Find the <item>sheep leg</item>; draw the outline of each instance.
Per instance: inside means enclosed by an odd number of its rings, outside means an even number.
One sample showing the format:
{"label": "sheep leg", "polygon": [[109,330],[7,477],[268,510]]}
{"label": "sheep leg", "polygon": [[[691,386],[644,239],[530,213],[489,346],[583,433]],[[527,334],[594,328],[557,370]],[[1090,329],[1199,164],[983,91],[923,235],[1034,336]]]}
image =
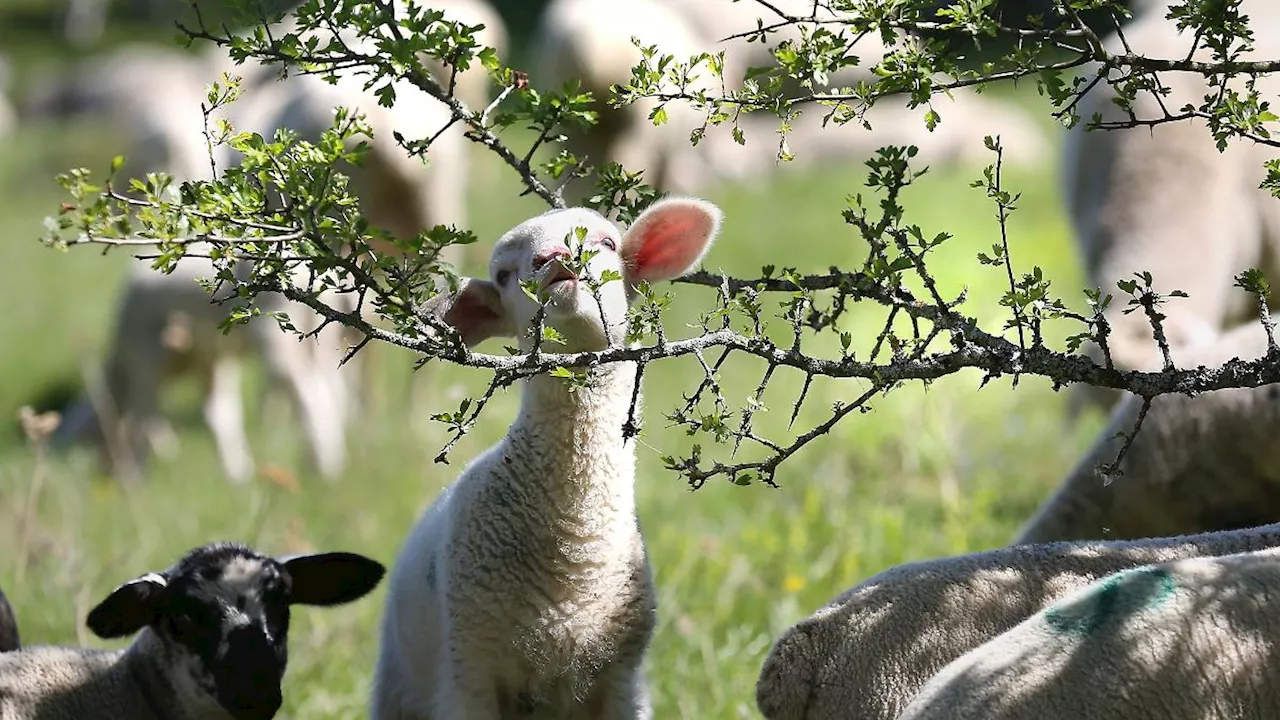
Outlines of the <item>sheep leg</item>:
{"label": "sheep leg", "polygon": [[114,476],[127,481],[140,480],[150,456],[150,445],[147,435],[147,429],[156,413],[160,375],[163,363],[163,348],[156,343],[118,351],[108,363],[107,382],[107,394],[117,411],[116,421],[108,428],[104,427],[104,449]]}
{"label": "sheep leg", "polygon": [[208,389],[203,409],[204,419],[214,438],[221,464],[229,479],[238,484],[247,481],[251,476],[254,466],[245,432],[240,367],[238,360],[230,356],[223,356],[215,361],[211,370]]}
{"label": "sheep leg", "polygon": [[270,374],[289,388],[308,439],[312,464],[325,480],[335,480],[344,469],[346,459],[344,437],[345,420],[342,416],[342,405],[336,395],[342,391],[336,368],[323,367],[316,359],[312,350],[275,325],[261,324],[258,328],[257,336]]}

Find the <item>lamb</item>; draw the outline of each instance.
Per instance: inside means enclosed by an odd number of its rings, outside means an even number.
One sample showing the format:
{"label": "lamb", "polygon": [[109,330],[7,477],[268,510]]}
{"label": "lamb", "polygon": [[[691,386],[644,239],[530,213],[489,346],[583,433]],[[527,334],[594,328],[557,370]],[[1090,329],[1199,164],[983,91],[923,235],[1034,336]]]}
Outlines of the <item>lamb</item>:
{"label": "lamb", "polygon": [[[1132,278],[1135,272],[1150,271],[1157,291],[1184,290],[1191,297],[1173,300],[1161,307],[1164,328],[1177,362],[1187,349],[1212,341],[1220,332],[1257,317],[1253,297],[1233,287],[1233,276],[1248,267],[1259,267],[1272,278],[1280,271],[1280,203],[1258,186],[1267,175],[1263,163],[1274,155],[1270,148],[1235,140],[1220,154],[1205,123],[1198,119],[1151,127],[1085,132],[1083,122],[1071,131],[1065,143],[1062,182],[1068,215],[1089,282],[1116,296],[1105,315],[1113,330],[1108,341],[1114,363],[1121,369],[1159,370],[1160,362],[1149,321],[1141,311],[1126,315],[1128,296],[1116,290],[1116,282]],[[1133,52],[1151,57],[1186,58],[1193,41],[1191,33],[1179,34],[1174,22],[1165,18],[1164,3],[1149,2],[1123,32]],[[1140,118],[1152,118],[1215,93],[1204,77],[1189,73],[1161,73],[1159,78],[1170,94],[1158,101],[1150,92],[1140,92],[1132,105]],[[1280,56],[1280,6],[1269,0],[1246,0],[1240,5],[1255,33],[1253,49],[1240,55],[1242,62]],[[1085,96],[1079,111],[1083,121],[1099,113],[1105,121],[1119,121],[1127,116],[1112,101],[1115,92],[1105,83]],[[1070,409],[1073,416],[1087,406],[1110,408],[1120,397],[1114,390],[1082,386],[1073,390]],[[1280,93],[1280,76],[1258,76],[1257,88],[1264,97]],[[1114,32],[1105,42],[1112,52],[1128,52]],[[1202,42],[1194,59],[1210,60]],[[1100,362],[1102,352],[1091,344],[1088,353]]]}
{"label": "lamb", "polygon": [[[1092,447],[1020,531],[1014,542],[1021,544],[1062,540],[1107,538],[1121,539],[1248,527],[1280,519],[1280,458],[1273,442],[1280,425],[1279,385],[1220,390],[1195,396],[1166,395],[1155,398],[1141,428],[1120,465],[1120,474],[1108,485],[1095,472],[1099,466],[1113,461],[1125,439],[1118,435],[1131,433],[1143,401],[1137,396],[1126,396],[1118,405]],[[1215,343],[1183,351],[1181,366],[1217,366],[1232,358],[1255,359],[1266,355],[1266,336],[1260,324],[1248,323],[1223,334]]]}
{"label": "lamb", "polygon": [[1128,541],[1100,541],[1016,546],[963,556],[903,564],[880,573],[852,588],[787,631],[773,647],[764,664],[757,685],[757,705],[770,720],[836,718],[852,720],[893,720],[931,677],[951,661],[1014,626],[1052,602],[1111,573],[1154,563],[1193,557],[1226,555],[1280,546],[1280,523],[1251,529]]}
{"label": "lamb", "polygon": [[900,716],[900,720],[1139,718],[1170,720],[1237,720],[1244,717],[1274,717],[1280,710],[1280,626],[1274,620],[1273,600],[1280,585],[1280,549],[1271,549],[1215,557],[1187,559],[1144,566],[1110,575],[1073,593],[953,661],[930,680]]}
{"label": "lamb", "polygon": [[19,649],[21,645],[17,623],[12,609],[4,593],[0,590],[0,653]]}
{"label": "lamb", "polygon": [[380,563],[355,553],[335,552],[274,558],[237,543],[213,543],[190,551],[167,571],[146,573],[118,587],[87,614],[86,625],[96,636],[108,639],[138,635],[128,647],[111,651],[37,645],[0,655],[0,716],[10,720],[106,720],[112,718],[153,718],[157,720],[269,720],[282,705],[281,683],[287,664],[287,638],[291,605],[331,606],[355,601],[377,587],[386,570]]}
{"label": "lamb", "polygon": [[[504,438],[472,462],[423,515],[407,539],[392,570],[371,704],[371,720],[446,718],[647,718],[652,714],[640,665],[655,624],[656,600],[645,546],[635,512],[635,446],[623,432],[639,380],[635,363],[619,362],[582,369],[590,386],[575,389],[563,379],[544,374],[523,379],[521,411]],[[526,296],[521,283],[535,281],[548,299],[546,322],[564,337],[557,352],[595,351],[620,343],[625,333],[627,306],[637,298],[635,286],[679,277],[698,263],[718,233],[722,213],[710,202],[669,197],[652,204],[623,234],[612,222],[585,208],[554,210],[525,221],[501,237],[491,253],[490,280],[466,279],[454,295],[434,300],[430,309],[458,331],[467,347],[494,336],[516,337],[526,353],[535,345],[531,336],[538,305]],[[604,282],[596,302],[583,275],[575,274],[567,241],[579,229],[580,247],[595,253],[585,264],[591,276],[620,272],[622,282]]]}

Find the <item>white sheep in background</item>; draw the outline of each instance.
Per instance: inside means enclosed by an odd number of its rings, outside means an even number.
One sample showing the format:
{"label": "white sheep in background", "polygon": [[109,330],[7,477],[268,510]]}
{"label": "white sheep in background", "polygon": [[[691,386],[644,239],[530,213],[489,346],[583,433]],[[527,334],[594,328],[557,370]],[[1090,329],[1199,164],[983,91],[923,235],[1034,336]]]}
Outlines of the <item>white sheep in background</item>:
{"label": "white sheep in background", "polygon": [[[543,374],[523,379],[521,410],[504,439],[474,460],[428,509],[409,536],[392,571],[372,700],[371,720],[446,718],[637,718],[651,715],[641,665],[656,619],[656,601],[646,550],[635,512],[635,444],[623,434],[638,380],[635,363],[619,362],[587,369],[590,387],[574,389],[562,379]],[[455,295],[432,302],[432,309],[457,330],[468,347],[494,336],[517,337],[522,350],[529,351],[537,304],[525,295],[520,283],[534,280],[548,297],[546,323],[565,337],[555,351],[594,351],[621,344],[636,283],[675,279],[697,265],[718,232],[721,211],[703,200],[663,199],[642,213],[625,232],[593,211],[580,208],[550,211],[509,230],[492,249],[489,280],[467,279]],[[586,229],[582,247],[596,252],[585,271],[598,278],[606,271],[621,273],[622,281],[602,285],[598,304],[585,282],[567,268],[568,242],[576,227]]]}
{"label": "white sheep in background", "polygon": [[[743,116],[748,145],[738,146],[724,127],[711,128],[696,148],[689,144],[689,132],[703,123],[703,115],[682,102],[667,103],[668,123],[656,128],[647,117],[657,103],[649,99],[615,110],[603,105],[612,85],[628,83],[642,53],[630,43],[633,36],[682,62],[698,52],[726,50],[725,84],[731,89],[740,85],[748,67],[774,64],[769,49],[786,37],[798,38],[798,30],[771,35],[768,47],[741,39],[722,44],[726,36],[756,28],[756,18],[771,19],[770,11],[754,2],[637,0],[622,4],[599,0],[552,0],[545,8],[534,33],[531,80],[537,88],[560,90],[568,79],[581,79],[582,89],[593,93],[601,120],[590,129],[568,131],[568,148],[594,166],[616,161],[631,171],[644,170],[647,183],[681,193],[698,192],[719,181],[764,177],[777,168],[776,118]],[[811,109],[796,120],[789,145],[799,164],[869,158],[876,148],[889,144],[917,145],[923,162],[991,162],[991,154],[982,146],[984,134],[1002,134],[1008,162],[1035,166],[1045,160],[1046,136],[1026,113],[1009,104],[982,97],[966,88],[933,99],[944,120],[932,133],[925,128],[921,109],[907,110],[902,100],[887,97],[867,115],[874,128],[869,132],[856,123],[822,129],[820,109]],[[880,60],[886,50],[876,37],[866,37],[858,45],[862,65],[834,74],[829,85],[851,84],[871,76],[867,68]],[[718,93],[721,86],[704,67],[691,87]],[[581,181],[568,185],[567,196],[577,201],[589,194],[590,184]],[[792,14],[807,14],[814,4],[805,0],[782,4]],[[827,10],[818,17],[832,17]]]}
{"label": "white sheep in background", "polygon": [[[446,20],[457,21],[469,26],[484,25],[484,29],[476,33],[476,41],[481,45],[493,48],[500,59],[506,60],[510,47],[509,35],[501,16],[492,5],[484,0],[409,0],[420,6],[442,11]],[[471,109],[478,112],[486,106],[491,95],[491,80],[486,70],[476,61],[468,69],[459,73],[456,82],[456,94]],[[452,70],[432,59],[427,66],[447,89]]]}
{"label": "white sheep in background", "polygon": [[[1274,283],[1280,275],[1280,202],[1258,187],[1267,174],[1263,165],[1276,151],[1247,141],[1232,141],[1221,154],[1204,122],[1199,119],[1133,129],[1085,131],[1083,127],[1096,112],[1108,121],[1121,121],[1128,116],[1111,102],[1115,92],[1104,83],[1085,96],[1078,111],[1083,122],[1068,134],[1063,165],[1065,204],[1089,282],[1116,296],[1105,314],[1112,328],[1108,343],[1117,368],[1158,370],[1161,366],[1149,321],[1141,310],[1126,315],[1128,296],[1116,288],[1116,281],[1132,279],[1135,272],[1149,271],[1160,294],[1183,289],[1190,298],[1174,298],[1159,308],[1176,363],[1187,349],[1211,341],[1221,332],[1256,316],[1255,298],[1233,286],[1233,276],[1249,267],[1261,267]],[[1192,33],[1178,33],[1175,22],[1164,18],[1163,3],[1154,3],[1124,28],[1124,37],[1133,53],[1160,58],[1186,58],[1193,43]],[[1133,106],[1140,119],[1157,116],[1217,93],[1197,74],[1165,72],[1158,75],[1169,94],[1158,101],[1150,92],[1139,92]],[[1255,33],[1254,49],[1239,56],[1241,61],[1270,59],[1280,54],[1280,5],[1270,0],[1246,0],[1240,5]],[[1072,392],[1072,415],[1088,403],[1107,409],[1119,398],[1114,390],[1081,386]],[[1280,93],[1280,76],[1258,76],[1256,85],[1263,98]],[[1114,33],[1105,40],[1110,52],[1129,52]],[[1209,61],[1210,53],[1201,42],[1194,59]],[[1101,351],[1091,345],[1088,353],[1101,362]]]}
{"label": "white sheep in background", "polygon": [[[277,128],[288,127],[311,140],[332,123],[332,107],[340,104],[366,113],[376,136],[361,168],[346,168],[370,222],[405,238],[435,224],[466,225],[467,142],[461,133],[448,132],[430,148],[430,164],[409,156],[392,138],[396,129],[409,138],[429,136],[444,126],[449,116],[444,106],[415,88],[399,84],[395,108],[379,107],[357,77],[343,76],[335,87],[313,76],[294,75],[279,83],[264,65],[242,67],[252,88],[228,113],[236,127],[271,137]],[[223,50],[215,49],[203,57],[134,47],[111,56],[74,84],[44,101],[44,106],[66,105],[72,110],[111,111],[133,134],[143,168],[167,170],[179,178],[202,179],[212,175],[199,105],[206,85],[217,78],[216,68],[233,69]],[[255,337],[251,345],[265,352],[271,378],[292,392],[311,443],[313,462],[325,477],[336,477],[345,465],[343,432],[359,405],[364,388],[358,387],[359,362],[337,367],[347,348],[359,341],[359,335],[334,325],[308,343],[312,359],[286,345],[298,341],[277,328],[280,338]],[[200,359],[195,365],[216,374],[206,381],[214,393],[206,397],[206,417],[214,431],[226,473],[241,480],[252,471],[243,425],[238,374],[234,360],[224,354]],[[210,298],[191,280],[213,274],[209,262],[184,258],[175,274],[159,280],[141,267],[129,275],[125,295],[140,304],[163,298],[179,307]],[[118,340],[138,343],[159,353],[160,340],[118,323]],[[192,330],[202,335],[216,332],[220,309],[207,307],[186,317],[206,324]],[[84,402],[70,413],[71,424],[57,439],[62,445],[85,425],[91,414]],[[301,304],[286,305],[295,327],[318,326],[320,317]],[[154,397],[115,397],[114,404],[154,408]],[[148,449],[137,444],[147,429],[136,425],[133,439],[123,443],[144,459]],[[138,360],[141,367],[164,365],[164,355]],[[330,297],[342,309],[353,310],[351,296]],[[237,160],[224,150],[216,157],[221,168]],[[235,348],[234,343],[201,343],[200,349]],[[118,378],[137,373],[120,366],[109,374]],[[455,247],[445,257],[456,264],[460,255]],[[269,311],[284,301],[265,299]],[[138,352],[121,353],[116,358],[139,358]],[[134,474],[125,459],[121,474]],[[375,241],[375,246],[393,252],[388,244]]]}
{"label": "white sheep in background", "polygon": [[0,590],[0,653],[19,649],[21,644],[16,620],[12,608],[4,594]]}
{"label": "white sheep in background", "polygon": [[12,83],[12,70],[10,60],[0,54],[0,138],[12,133],[18,125],[18,115],[9,95]]}
{"label": "white sheep in background", "polygon": [[[345,468],[345,432],[350,401],[338,363],[340,344],[329,335],[303,344],[268,318],[253,320],[249,329],[224,335],[217,326],[226,313],[195,280],[215,275],[211,261],[186,257],[166,276],[138,263],[130,264],[119,306],[102,397],[82,400],[67,411],[64,423],[54,437],[55,446],[64,446],[85,434],[100,439],[105,468],[120,478],[137,478],[160,437],[173,435],[158,413],[158,392],[165,374],[196,370],[206,387],[204,415],[215,440],[224,472],[235,481],[247,480],[254,468],[244,428],[238,354],[247,346],[259,351],[266,363],[270,379],[290,392],[310,443],[312,464],[324,478],[335,479]],[[109,112],[130,132],[135,154],[130,167],[171,172],[177,179],[209,179],[212,175],[200,106],[210,67],[196,56],[144,47],[131,47],[117,52],[45,102],[72,112]],[[317,328],[321,318],[306,306],[268,295],[260,303],[268,311],[286,311],[296,328]],[[248,110],[281,103],[286,96],[271,87],[260,88]],[[165,342],[165,331],[177,323],[188,331],[191,347],[175,349]],[[98,413],[109,413],[105,423]]]}
{"label": "white sheep in background", "polygon": [[[444,14],[444,19],[472,26],[484,25],[483,29],[475,33],[477,43],[494,49],[499,57],[505,60],[510,48],[509,33],[500,13],[486,0],[396,0],[394,6],[398,17],[403,17],[408,7],[436,10]],[[473,62],[468,69],[457,74],[454,94],[473,110],[481,111],[491,98],[491,80],[486,69],[478,62]],[[257,64],[251,61],[238,67],[222,47],[212,47],[209,54],[216,57],[220,71],[259,77],[258,71],[265,69],[272,74],[278,71],[275,67]],[[439,61],[424,54],[423,59],[428,71],[447,89],[453,72],[451,68]],[[276,29],[292,33],[298,30],[291,10]],[[329,39],[325,32],[307,34]],[[371,52],[373,46],[365,46],[362,51]],[[355,40],[354,35],[349,35],[347,40]]]}
{"label": "white sheep in background", "polygon": [[124,717],[161,720],[270,720],[282,704],[281,684],[287,663],[287,637],[291,605],[331,606],[354,601],[374,589],[386,572],[381,564],[360,555],[339,552],[272,558],[239,544],[217,543],[194,549],[167,571],[148,573],[118,587],[89,613],[85,623],[95,635],[107,639],[138,635],[128,647],[114,651],[37,645],[0,655],[0,716],[8,720],[116,720]]}
{"label": "white sheep in background", "polygon": [[[197,282],[197,277],[215,277],[212,261],[185,257],[170,274],[161,274],[140,263],[132,263],[120,303],[105,372],[105,394],[96,405],[81,403],[68,412],[54,439],[61,446],[85,432],[88,423],[96,421],[103,436],[102,455],[111,474],[126,479],[139,478],[153,449],[160,392],[167,377],[195,372],[205,385],[204,420],[212,433],[224,472],[233,481],[246,481],[255,469],[244,425],[240,357],[249,346],[264,360],[270,381],[289,390],[308,439],[312,466],[326,479],[336,479],[346,467],[344,396],[336,359],[316,360],[323,355],[319,342],[305,343],[279,327],[274,317],[258,317],[229,334],[217,327],[230,310],[214,301],[228,295],[224,290],[212,297]],[[296,328],[305,332],[318,327],[319,318],[303,306],[271,293],[259,297],[258,306],[267,312],[285,311]],[[184,336],[175,344],[168,332],[176,327]],[[198,254],[209,249],[198,244],[191,249]]]}
{"label": "white sheep in background", "polygon": [[[657,103],[647,99],[616,110],[606,106],[610,85],[629,83],[632,68],[643,56],[630,40],[634,35],[645,45],[657,44],[660,52],[673,54],[681,62],[702,51],[702,40],[678,11],[661,0],[629,0],[625,4],[604,0],[552,0],[544,8],[531,40],[530,81],[538,89],[561,91],[568,80],[580,80],[580,90],[592,93],[600,121],[588,130],[567,129],[568,147],[581,159],[598,168],[615,161],[632,173],[643,169],[645,182],[674,192],[691,193],[705,189],[717,174],[717,154],[707,145],[689,146],[689,133],[703,121],[700,113],[684,103],[667,104],[668,121],[658,128],[647,118]],[[579,202],[593,192],[588,178],[568,184],[564,195],[572,202]],[[703,69],[694,85],[712,91],[710,72]]]}
{"label": "white sheep in background", "polygon": [[853,587],[787,631],[773,647],[762,668],[757,687],[757,705],[769,720],[809,719],[894,720],[921,687],[947,663],[996,636],[1073,591],[1117,571],[1182,558],[1225,555],[1280,546],[1280,524],[1242,530],[1131,541],[1057,543],[1018,546],[962,556],[904,564],[880,573]]}
{"label": "white sheep in background", "polygon": [[1273,603],[1280,588],[1280,550],[1272,549],[1216,557],[1188,559],[1145,566],[1108,576],[1068,596],[950,663],[927,683],[898,720],[1064,720],[1114,718],[1158,718],[1162,720],[1237,720],[1244,717],[1274,717],[1280,713],[1280,626]]}
{"label": "white sheep in background", "polygon": [[[1138,434],[1120,464],[1120,474],[1109,484],[1097,475],[1097,468],[1114,460],[1135,424],[1143,401],[1137,396],[1124,396],[1095,441],[1056,490],[1017,534],[1017,544],[1079,539],[1147,537],[1248,527],[1280,519],[1280,454],[1273,439],[1280,430],[1280,385],[1219,390],[1190,397],[1176,393],[1155,398]],[[1235,357],[1250,361],[1266,355],[1266,337],[1261,325],[1253,321],[1228,332],[1210,344],[1185,350],[1179,355],[1181,367],[1218,366]]]}
{"label": "white sheep in background", "polygon": [[[781,167],[792,167],[873,157],[875,149],[887,145],[914,145],[920,148],[918,163],[953,163],[989,164],[993,157],[983,144],[984,135],[1001,135],[1005,161],[1014,165],[1035,166],[1047,163],[1048,137],[1026,112],[1012,103],[977,94],[972,88],[958,88],[947,94],[934,95],[931,101],[943,120],[932,132],[926,128],[922,108],[908,109],[905,96],[884,98],[866,115],[873,129],[868,132],[856,122],[821,127],[824,108],[811,108],[793,123],[788,145],[795,159]],[[777,66],[771,50],[787,39],[798,45],[802,40],[799,26],[793,25],[770,32],[766,43],[735,37],[781,20],[766,6],[752,0],[700,0],[660,0],[682,15],[699,32],[701,47],[709,52],[725,50],[725,81],[730,89],[741,87],[748,68]],[[743,159],[721,162],[734,180],[767,173],[775,164],[776,148],[769,144],[766,133],[778,125],[776,117],[749,118],[767,126],[747,130],[751,150],[726,143],[716,146],[717,152],[743,154]],[[871,71],[890,51],[877,32],[860,38],[851,51],[860,61],[856,67],[843,68],[830,74],[825,85],[815,85],[816,90],[855,86],[859,81],[874,82],[877,78]],[[768,4],[794,17],[816,16],[819,21],[835,19],[840,15],[809,0],[773,0]],[[907,46],[915,41],[909,36],[902,36],[898,42]],[[804,90],[797,85],[788,92],[799,93]],[[834,33],[842,28],[827,26]]]}

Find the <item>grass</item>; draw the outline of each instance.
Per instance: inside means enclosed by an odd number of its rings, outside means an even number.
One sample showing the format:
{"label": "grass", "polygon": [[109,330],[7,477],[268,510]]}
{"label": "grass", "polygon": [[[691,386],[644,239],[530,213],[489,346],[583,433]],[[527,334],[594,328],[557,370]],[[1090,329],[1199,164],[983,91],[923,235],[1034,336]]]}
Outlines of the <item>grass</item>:
{"label": "grass", "polygon": [[[648,661],[657,717],[754,717],[754,683],[763,657],[779,633],[863,578],[899,563],[1002,546],[1069,468],[1099,424],[1097,417],[1072,428],[1063,421],[1063,397],[1035,378],[995,380],[979,391],[980,377],[970,372],[892,393],[781,468],[780,489],[712,484],[694,494],[660,465],[659,456],[688,448],[689,439],[665,426],[661,415],[678,401],[697,365],[674,359],[646,373],[645,433],[640,450],[639,505],[660,592],[660,621]],[[353,467],[342,481],[327,485],[299,468],[301,438],[286,407],[269,402],[260,414],[248,406],[257,460],[283,468],[299,485],[258,480],[245,487],[231,487],[221,478],[210,441],[196,421],[194,388],[182,388],[168,403],[181,422],[182,454],[156,464],[144,487],[127,489],[95,477],[90,456],[77,452],[39,463],[14,428],[0,436],[0,548],[0,585],[11,598],[26,642],[110,646],[83,630],[84,613],[117,584],[145,571],[166,567],[188,548],[218,539],[241,540],[280,553],[310,548],[354,550],[391,563],[411,523],[466,460],[503,433],[516,408],[515,392],[497,398],[477,430],[457,447],[448,466],[431,462],[446,437],[427,417],[484,386],[484,374],[445,367],[415,386],[434,400],[409,407],[403,399],[411,360],[407,353],[378,347],[370,358],[380,369],[368,419],[353,430]],[[81,250],[61,254],[36,243],[41,221],[61,200],[52,176],[76,163],[102,168],[119,140],[100,128],[35,128],[0,146],[0,282],[9,310],[0,317],[0,411],[6,417],[60,385],[76,382],[83,363],[100,357],[126,257]],[[726,212],[724,232],[706,265],[752,275],[764,264],[787,264],[810,272],[861,257],[861,244],[839,217],[846,196],[862,189],[861,165],[780,174],[770,184],[722,189],[710,195]],[[364,718],[385,587],[370,597],[347,607],[296,612],[282,718]],[[1003,269],[980,267],[973,256],[999,239],[993,208],[969,183],[978,168],[932,171],[905,195],[909,219],[931,234],[946,230],[956,235],[932,264],[945,294],[969,287],[969,311],[991,326],[1002,322]],[[1050,171],[1007,175],[1006,185],[1025,194],[1008,227],[1017,268],[1040,264],[1070,301],[1081,282]],[[490,165],[491,190],[471,198],[476,232],[490,239],[538,208],[502,169]],[[782,434],[802,378],[780,373],[758,422],[775,437]],[[798,423],[818,422],[832,400],[857,396],[863,384],[828,382],[815,389]],[[667,328],[674,335],[710,301],[708,290],[681,286]],[[724,384],[736,404],[754,387],[763,368],[745,360],[725,369]],[[863,342],[877,331],[879,313],[867,307],[854,313],[845,326]],[[39,475],[43,484],[30,515],[25,510]],[[262,379],[252,374],[246,394],[258,394]]]}

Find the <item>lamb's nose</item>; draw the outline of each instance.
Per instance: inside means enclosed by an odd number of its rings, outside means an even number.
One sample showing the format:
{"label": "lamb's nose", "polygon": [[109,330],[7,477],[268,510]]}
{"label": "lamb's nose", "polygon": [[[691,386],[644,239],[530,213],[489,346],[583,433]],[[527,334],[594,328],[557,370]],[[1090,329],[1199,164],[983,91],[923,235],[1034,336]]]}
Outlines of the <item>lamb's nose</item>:
{"label": "lamb's nose", "polygon": [[566,258],[570,255],[568,249],[562,246],[555,246],[540,252],[533,257],[533,269],[536,271],[540,270],[548,263],[554,259],[563,257]]}

